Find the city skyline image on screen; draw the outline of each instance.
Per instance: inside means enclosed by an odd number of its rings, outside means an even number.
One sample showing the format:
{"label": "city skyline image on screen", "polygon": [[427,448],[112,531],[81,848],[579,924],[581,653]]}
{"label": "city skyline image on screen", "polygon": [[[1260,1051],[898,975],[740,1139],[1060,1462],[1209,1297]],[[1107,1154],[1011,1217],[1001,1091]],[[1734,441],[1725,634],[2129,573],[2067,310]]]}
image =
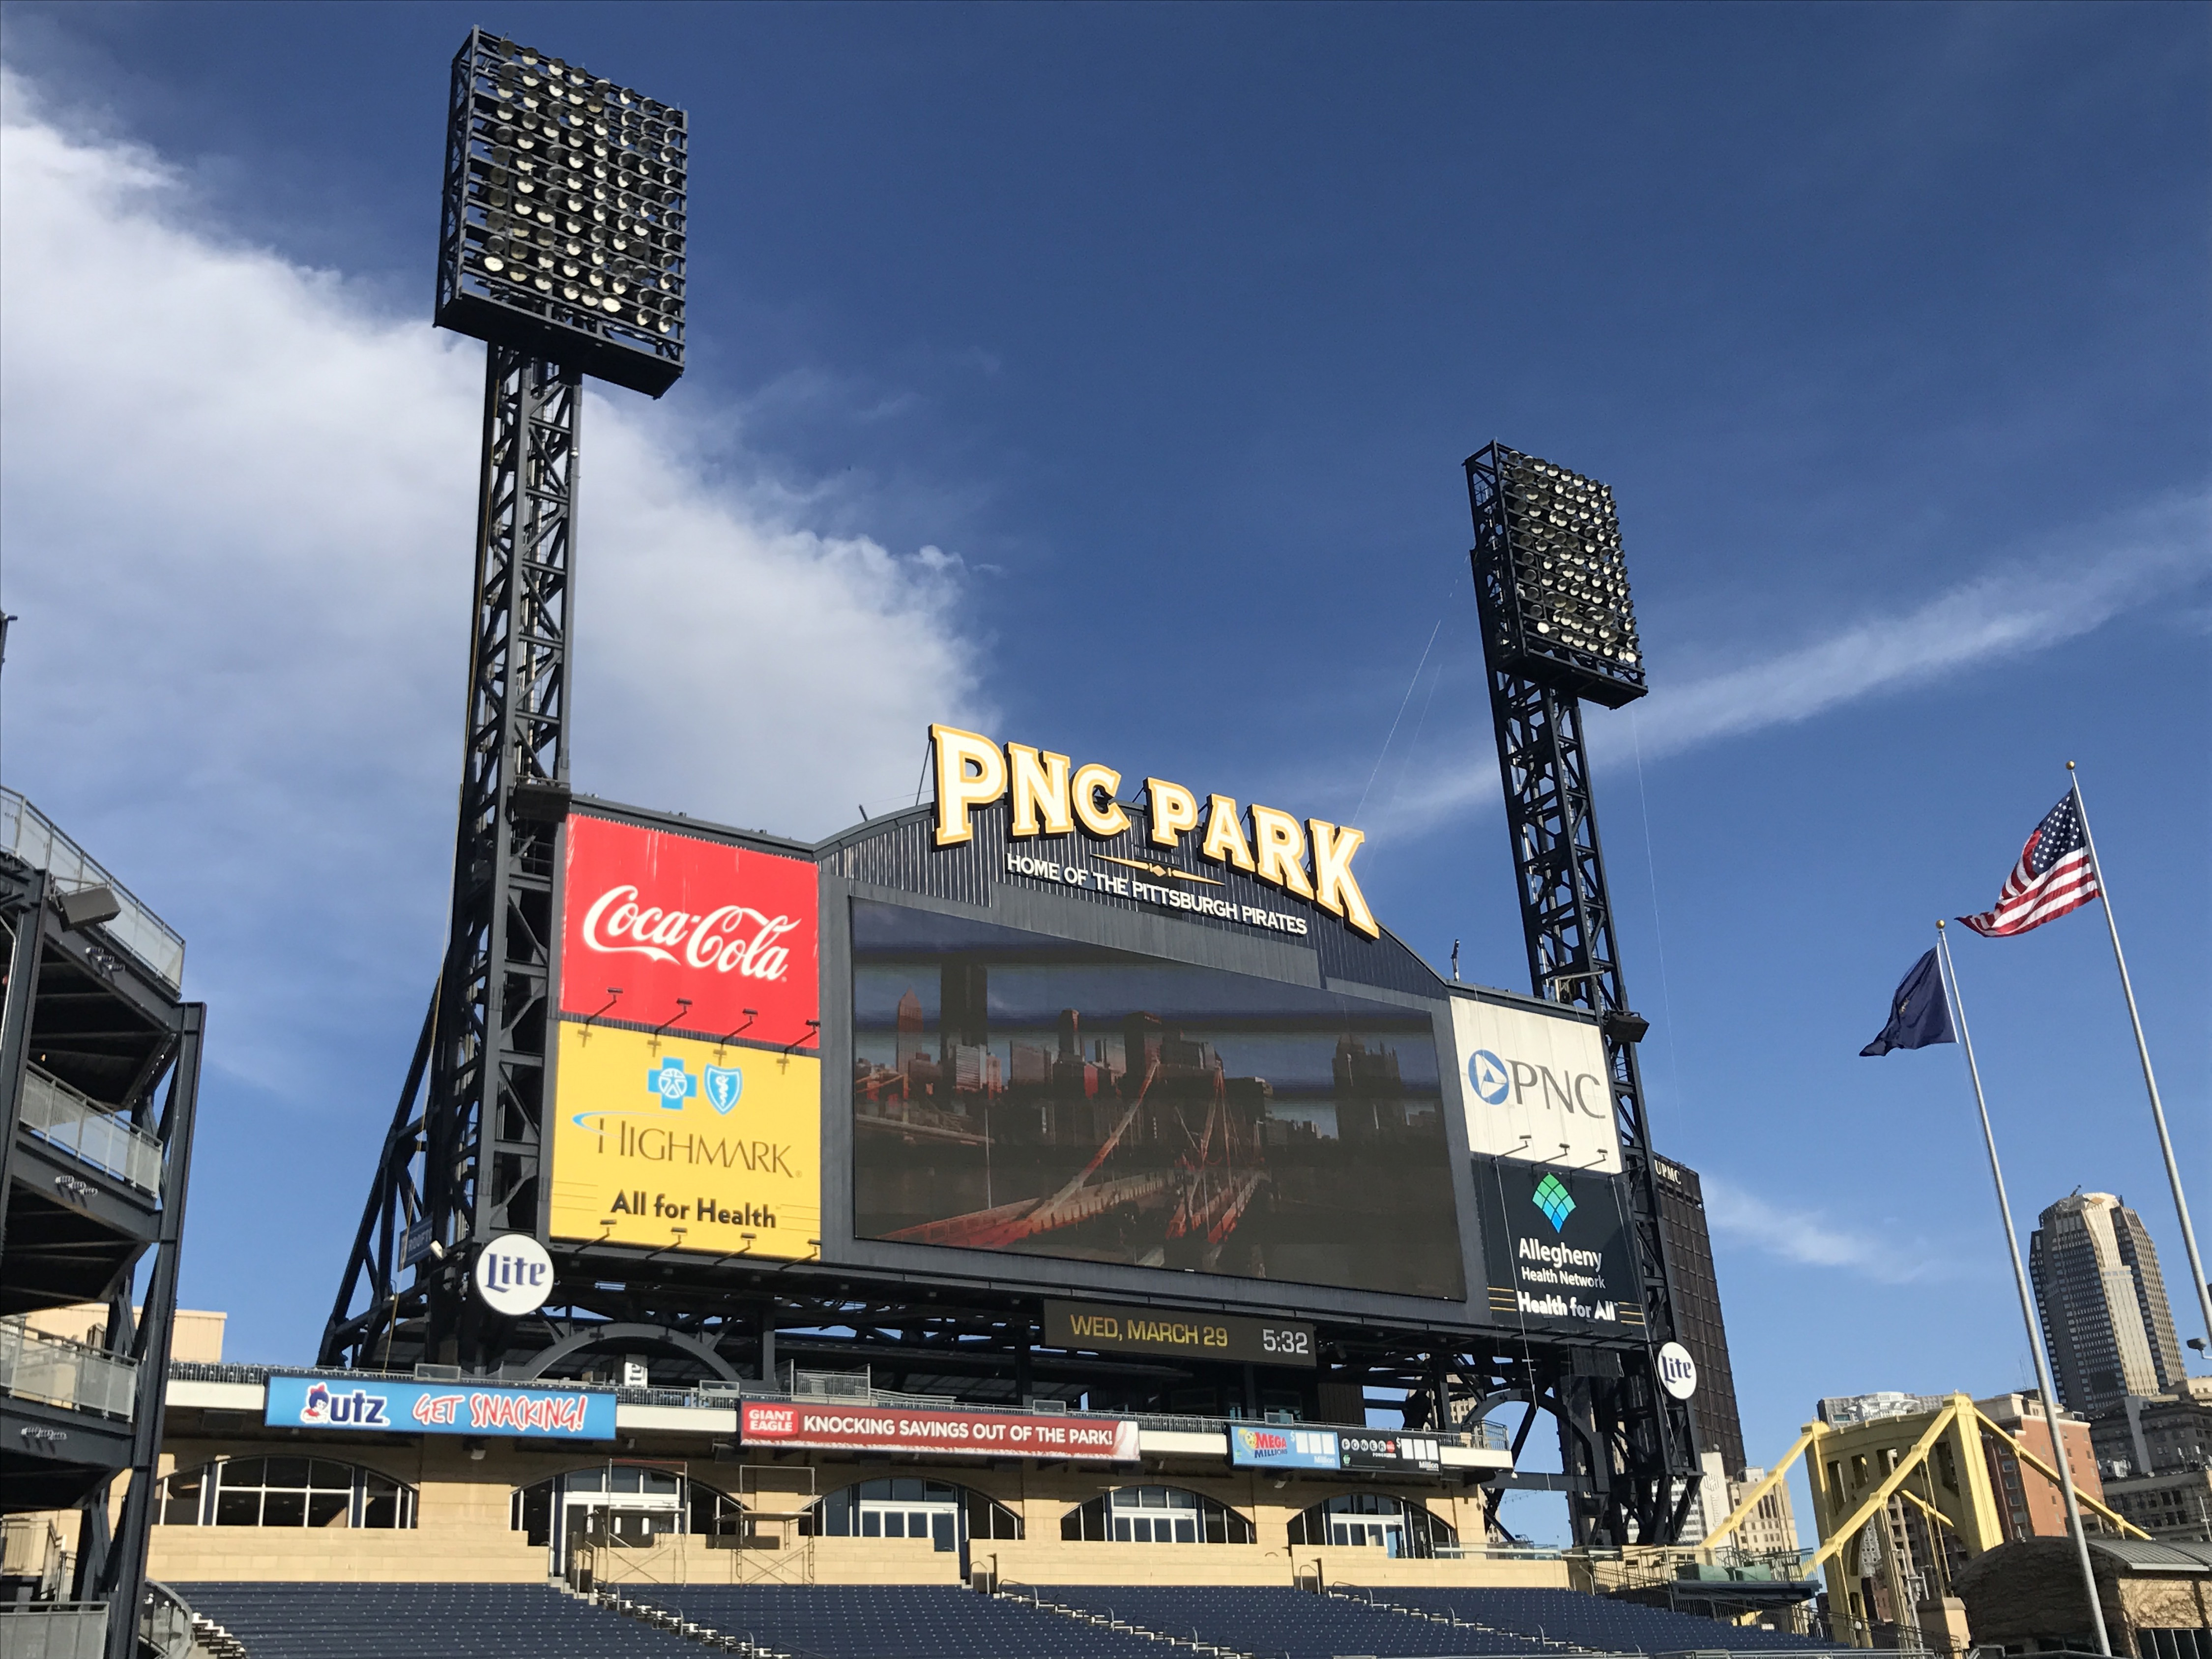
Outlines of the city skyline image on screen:
{"label": "city skyline image on screen", "polygon": [[853,901],[854,1223],[860,1237],[1458,1299],[1465,1292],[1432,1021],[1425,1011],[866,900]]}

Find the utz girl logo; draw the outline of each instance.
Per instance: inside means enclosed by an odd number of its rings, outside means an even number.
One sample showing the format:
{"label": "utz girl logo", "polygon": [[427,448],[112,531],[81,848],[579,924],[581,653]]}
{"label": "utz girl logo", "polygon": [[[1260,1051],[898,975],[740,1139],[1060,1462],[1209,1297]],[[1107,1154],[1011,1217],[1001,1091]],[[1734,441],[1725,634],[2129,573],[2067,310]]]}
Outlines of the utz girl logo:
{"label": "utz girl logo", "polygon": [[325,1384],[318,1382],[308,1389],[300,1414],[301,1423],[320,1426],[386,1427],[389,1425],[386,1397],[358,1389],[336,1394]]}

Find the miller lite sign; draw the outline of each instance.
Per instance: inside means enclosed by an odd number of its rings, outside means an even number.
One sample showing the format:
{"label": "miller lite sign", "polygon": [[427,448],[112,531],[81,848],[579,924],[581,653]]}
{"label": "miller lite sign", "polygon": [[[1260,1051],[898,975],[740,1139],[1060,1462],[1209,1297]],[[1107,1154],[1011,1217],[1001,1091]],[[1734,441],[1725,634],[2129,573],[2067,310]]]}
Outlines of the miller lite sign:
{"label": "miller lite sign", "polygon": [[512,1318],[537,1311],[547,1301],[554,1285],[553,1264],[546,1249],[533,1237],[507,1233],[491,1239],[479,1251],[473,1267],[472,1281],[476,1295],[492,1311]]}

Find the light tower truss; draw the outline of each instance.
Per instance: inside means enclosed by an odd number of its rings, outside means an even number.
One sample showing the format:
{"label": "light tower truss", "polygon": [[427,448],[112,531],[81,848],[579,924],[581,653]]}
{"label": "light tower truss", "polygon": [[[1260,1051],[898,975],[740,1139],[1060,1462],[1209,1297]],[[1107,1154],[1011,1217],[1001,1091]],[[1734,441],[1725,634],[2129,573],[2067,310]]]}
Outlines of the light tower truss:
{"label": "light tower truss", "polygon": [[[447,953],[323,1345],[324,1363],[365,1363],[396,1322],[427,1319],[422,1357],[454,1364],[466,1342],[463,1273],[470,1246],[507,1231],[541,1235],[544,1083],[548,1033],[556,835],[568,799],[567,691],[581,392],[578,373],[495,343],[488,347],[483,461],[463,770]],[[421,1264],[412,1287],[398,1290],[398,1273]]]}
{"label": "light tower truss", "polygon": [[[1589,1489],[1571,1498],[1580,1542],[1673,1542],[1695,1500],[1699,1471],[1689,1408],[1659,1387],[1651,1355],[1676,1332],[1637,1044],[1649,1027],[1628,1001],[1595,810],[1578,692],[1617,707],[1644,692],[1608,489],[1493,442],[1465,462],[1476,538],[1471,562],[1483,629],[1486,667],[1534,994],[1599,1013],[1633,1224],[1648,1348],[1619,1376],[1569,1378],[1561,1398],[1583,1432],[1561,1435],[1564,1468],[1585,1477]],[[1564,594],[1570,605],[1595,588],[1601,605],[1578,604],[1586,629],[1568,651],[1541,644],[1533,619],[1555,617],[1552,601]],[[1603,633],[1588,618],[1601,609],[1611,627]]]}

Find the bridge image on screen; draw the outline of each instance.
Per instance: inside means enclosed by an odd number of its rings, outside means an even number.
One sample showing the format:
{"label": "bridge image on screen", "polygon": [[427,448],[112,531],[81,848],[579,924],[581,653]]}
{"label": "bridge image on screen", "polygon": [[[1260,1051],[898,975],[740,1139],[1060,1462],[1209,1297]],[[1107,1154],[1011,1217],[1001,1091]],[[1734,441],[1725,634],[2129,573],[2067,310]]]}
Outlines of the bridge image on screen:
{"label": "bridge image on screen", "polygon": [[1425,1012],[869,901],[854,901],[855,1229],[860,1237],[1455,1298],[1465,1293],[1431,1015]]}

